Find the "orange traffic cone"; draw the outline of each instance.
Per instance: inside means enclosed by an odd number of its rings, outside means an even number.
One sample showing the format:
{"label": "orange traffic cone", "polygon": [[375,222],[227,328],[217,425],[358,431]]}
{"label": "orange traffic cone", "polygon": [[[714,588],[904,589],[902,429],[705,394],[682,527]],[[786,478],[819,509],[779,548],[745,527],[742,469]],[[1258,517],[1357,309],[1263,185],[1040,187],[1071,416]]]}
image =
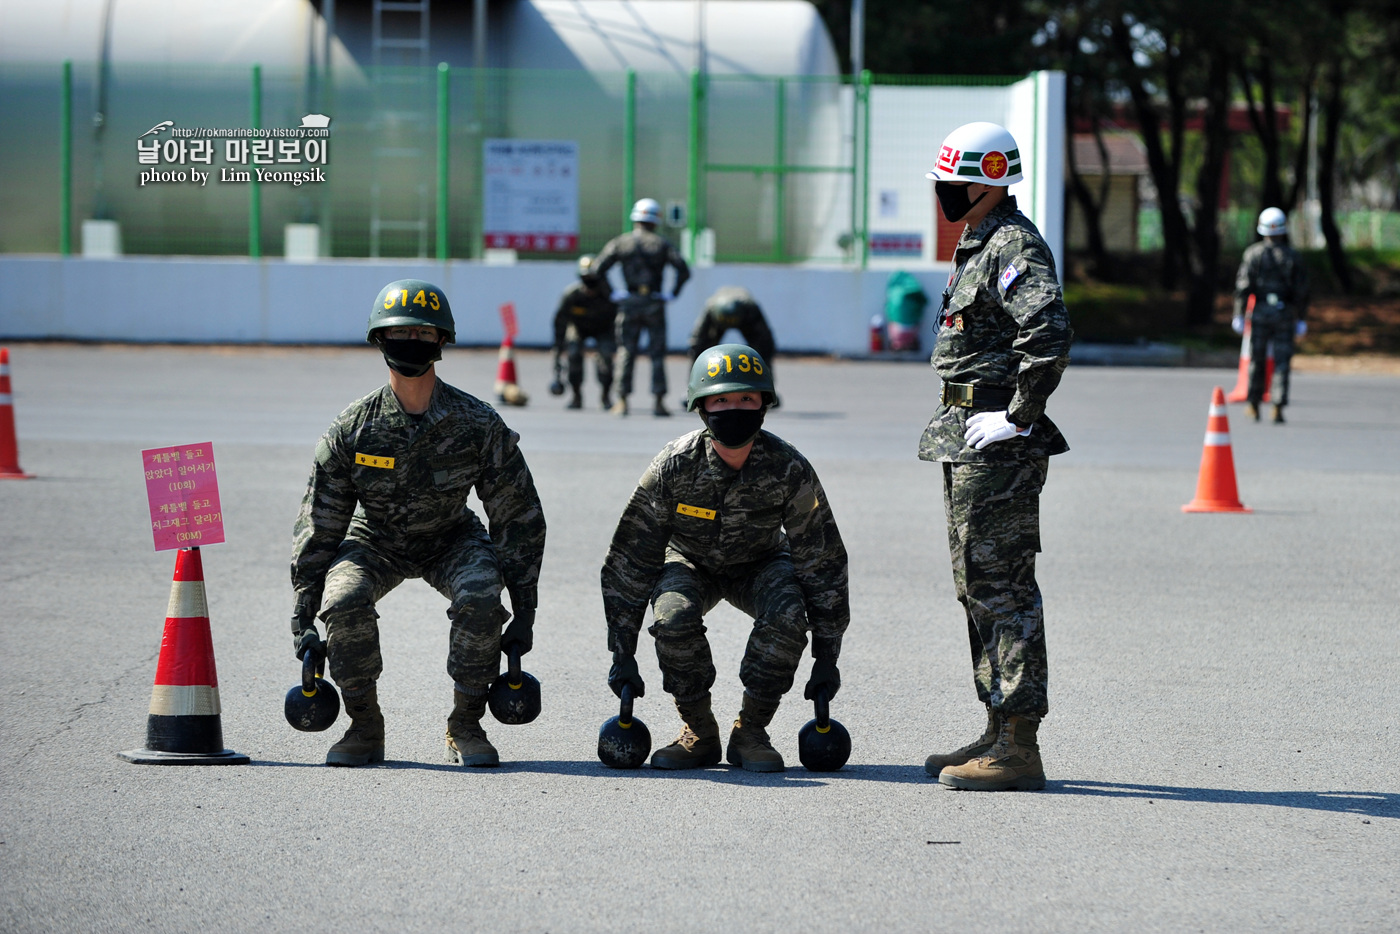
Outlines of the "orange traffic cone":
{"label": "orange traffic cone", "polygon": [[248,764],[250,758],[223,747],[218,687],[199,548],[195,546],[178,552],[148,719],[146,748],[118,753],[119,757],[135,764],[172,765],[225,765]]}
{"label": "orange traffic cone", "polygon": [[525,406],[528,402],[528,395],[518,386],[513,351],[513,340],[508,336],[500,346],[498,372],[494,388],[498,401],[515,406]]}
{"label": "orange traffic cone", "polygon": [[1193,501],[1181,507],[1183,512],[1253,512],[1239,501],[1237,489],[1224,393],[1220,387],[1214,387],[1196,493]]}
{"label": "orange traffic cone", "polygon": [[0,479],[27,479],[33,476],[24,472],[19,465],[17,440],[14,420],[8,348],[0,348]]}
{"label": "orange traffic cone", "polygon": [[[1251,317],[1246,315],[1238,369],[1237,383],[1226,398],[1227,402],[1236,403],[1246,401],[1248,397],[1249,369],[1252,354],[1251,343],[1251,332],[1252,324]],[[1261,402],[1270,402],[1270,392],[1274,371],[1274,362],[1271,345],[1267,359],[1264,390]],[[1255,300],[1254,295],[1249,295],[1247,311],[1252,312]]]}

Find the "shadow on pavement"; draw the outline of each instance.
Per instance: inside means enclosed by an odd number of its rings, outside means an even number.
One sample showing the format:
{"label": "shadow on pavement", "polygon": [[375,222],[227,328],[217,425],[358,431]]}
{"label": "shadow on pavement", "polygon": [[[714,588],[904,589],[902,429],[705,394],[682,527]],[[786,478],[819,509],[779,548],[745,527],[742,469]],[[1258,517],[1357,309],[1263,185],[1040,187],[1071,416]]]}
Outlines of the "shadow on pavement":
{"label": "shadow on pavement", "polygon": [[1153,800],[1229,804],[1263,805],[1363,815],[1373,817],[1400,818],[1400,795],[1374,792],[1342,791],[1257,791],[1150,785],[1069,780],[1047,782],[1045,793],[1053,794],[1144,798]]}

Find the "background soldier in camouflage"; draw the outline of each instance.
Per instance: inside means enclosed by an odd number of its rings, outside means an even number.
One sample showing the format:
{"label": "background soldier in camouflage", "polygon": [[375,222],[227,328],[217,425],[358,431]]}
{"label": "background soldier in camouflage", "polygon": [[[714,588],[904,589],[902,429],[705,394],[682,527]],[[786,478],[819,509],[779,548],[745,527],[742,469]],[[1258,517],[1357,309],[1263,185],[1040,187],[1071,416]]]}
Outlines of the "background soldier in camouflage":
{"label": "background soldier in camouflage", "polygon": [[1041,597],[1033,571],[1039,549],[1039,495],[1045,481],[1049,457],[1069,447],[1043,411],[1066,366],[1072,335],[1050,250],[1032,223],[1018,209],[1005,187],[1022,179],[1021,160],[1014,138],[1001,126],[976,122],[955,130],[945,141],[931,177],[945,218],[968,223],[954,254],[955,271],[945,292],[932,364],[942,379],[941,404],[920,440],[919,458],[942,463],[945,510],[956,591],[966,613],[977,693],[989,713],[982,737],[952,753],[930,755],[926,770],[952,787],[985,790],[1043,788],[1045,779],[1037,739],[1039,720],[1048,712],[1047,669]]}
{"label": "background soldier in camouflage", "polygon": [[692,362],[706,349],[719,343],[729,329],[738,329],[747,344],[760,354],[771,366],[775,350],[773,335],[758,303],[746,287],[724,286],[717,290],[707,301],[703,310],[696,321],[689,339],[689,351]]}
{"label": "background soldier in camouflage", "polygon": [[[392,282],[381,291],[369,318],[368,340],[380,346],[391,372],[389,384],[352,404],[336,419],[317,445],[313,468],[294,530],[291,576],[297,600],[292,623],[298,658],[320,643],[314,624],[317,611],[326,624],[329,673],[341,687],[352,722],[345,736],[328,751],[327,765],[360,765],[384,760],[384,722],[375,684],[382,670],[376,602],[406,578],[420,577],[449,599],[450,639],[447,669],[457,688],[446,740],[450,762],[491,767],[500,761],[480,724],[488,686],[500,670],[500,653],[513,643],[530,650],[546,524],[541,505],[516,436],[489,405],[436,379],[433,364],[456,332],[446,297],[435,285],[412,279]],[[490,523],[489,531],[466,504],[475,489]],[[510,617],[499,600],[502,589],[509,589],[515,617],[503,635],[500,627]]]}
{"label": "background soldier in camouflage", "polygon": [[[655,231],[660,219],[660,205],[653,199],[645,198],[636,202],[630,216],[634,224],[633,230],[610,240],[598,256],[595,265],[596,273],[605,279],[612,266],[620,263],[626,288],[613,294],[620,306],[617,322],[617,364],[619,398],[612,409],[616,414],[625,415],[629,412],[628,399],[633,387],[633,370],[642,331],[646,332],[652,367],[651,389],[655,399],[653,415],[668,416],[663,400],[668,387],[665,371],[666,337],[665,305],[677,296],[690,274],[687,264],[673,246]],[[667,264],[675,270],[674,285],[669,292],[663,290],[663,275]]]}
{"label": "background soldier in camouflage", "polygon": [[567,376],[573,394],[567,408],[579,410],[582,406],[582,386],[584,375],[584,343],[590,339],[595,341],[597,352],[596,363],[597,377],[602,390],[602,408],[611,408],[611,389],[613,381],[613,357],[616,351],[615,331],[618,308],[611,298],[607,280],[596,273],[593,257],[586,255],[579,258],[578,269],[579,280],[566,289],[562,296],[554,318],[553,370],[555,378],[550,390],[555,395],[563,394],[561,356],[567,355]]}
{"label": "background soldier in camouflage", "polygon": [[792,682],[811,629],[815,662],[804,695],[811,700],[822,687],[833,697],[841,684],[836,663],[849,616],[846,551],[819,480],[807,460],[789,444],[760,428],[774,388],[763,357],[745,345],[726,343],[703,353],[692,367],[686,408],[699,413],[706,427],[669,442],[647,469],[620,519],[601,574],[609,647],[614,656],[608,683],[618,695],[628,683],[639,698],[645,690],[634,656],[648,599],[653,604],[655,645],[665,691],[673,695],[684,725],[676,741],[653,754],[653,767],[685,770],[719,764],[722,748],[709,694],[716,675],[702,617],[723,598],[755,619],[739,674],[745,690],[726,753],[729,762],[752,771],[782,771],[784,764],[765,731]]}
{"label": "background soldier in camouflage", "polygon": [[1259,405],[1269,388],[1267,384],[1267,362],[1270,345],[1280,392],[1274,398],[1273,422],[1284,423],[1283,409],[1288,403],[1294,339],[1303,337],[1307,330],[1305,318],[1309,296],[1308,276],[1302,258],[1288,245],[1286,216],[1281,209],[1272,207],[1261,211],[1256,230],[1265,238],[1246,249],[1237,273],[1233,325],[1237,333],[1243,333],[1245,313],[1249,314],[1250,358],[1248,381],[1248,411],[1252,418],[1259,420]]}

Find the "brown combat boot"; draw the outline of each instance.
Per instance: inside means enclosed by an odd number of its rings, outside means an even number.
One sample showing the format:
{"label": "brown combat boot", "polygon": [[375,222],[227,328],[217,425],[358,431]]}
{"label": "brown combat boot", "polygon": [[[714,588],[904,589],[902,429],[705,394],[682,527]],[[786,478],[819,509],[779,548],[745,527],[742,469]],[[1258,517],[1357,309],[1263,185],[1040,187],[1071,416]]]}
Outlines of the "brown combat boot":
{"label": "brown combat boot", "polygon": [[351,718],[350,727],[341,739],[327,753],[326,764],[333,766],[360,766],[384,761],[385,747],[385,725],[382,713],[377,701],[377,685],[373,683],[356,694],[347,689],[343,693],[346,711]]}
{"label": "brown combat boot", "polygon": [[672,743],[653,754],[651,764],[654,768],[678,770],[711,767],[719,764],[723,755],[718,725],[712,711],[710,694],[705,694],[701,698],[687,702],[676,701],[676,707],[683,721],[683,729]]}
{"label": "brown combat boot", "polygon": [[996,741],[986,754],[961,765],[945,767],[938,778],[941,783],[958,789],[988,791],[1015,790],[1042,790],[1046,781],[1037,741],[1038,721],[1010,715],[1002,720]]}
{"label": "brown combat boot", "polygon": [[610,410],[614,415],[623,416],[627,416],[629,412],[629,407],[626,395],[620,395],[615,403]]}
{"label": "brown combat boot", "polygon": [[1254,421],[1258,422],[1260,419],[1260,414],[1258,404],[1253,401],[1248,401],[1246,408],[1246,412]]}
{"label": "brown combat boot", "polygon": [[778,701],[757,701],[746,692],[743,696],[740,717],[735,720],[726,751],[727,762],[749,771],[760,772],[780,772],[786,769],[781,755],[772,747],[766,728],[777,710]]}
{"label": "brown combat boot", "polygon": [[447,759],[449,763],[470,767],[499,767],[499,757],[497,751],[489,741],[480,723],[486,709],[487,698],[485,694],[470,695],[458,690],[454,690],[455,707],[449,717],[446,738]]}
{"label": "brown combat boot", "polygon": [[933,754],[927,757],[925,767],[928,774],[936,778],[945,767],[962,765],[974,758],[982,756],[992,747],[996,740],[999,726],[999,716],[988,706],[987,711],[987,723],[983,733],[978,739],[952,752],[944,754]]}

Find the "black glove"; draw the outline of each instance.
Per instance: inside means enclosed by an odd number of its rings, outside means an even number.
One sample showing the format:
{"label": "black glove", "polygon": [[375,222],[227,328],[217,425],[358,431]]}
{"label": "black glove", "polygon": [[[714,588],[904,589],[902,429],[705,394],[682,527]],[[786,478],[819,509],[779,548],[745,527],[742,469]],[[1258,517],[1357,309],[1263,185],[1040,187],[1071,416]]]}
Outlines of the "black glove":
{"label": "black glove", "polygon": [[501,638],[501,652],[507,652],[511,643],[519,645],[519,651],[522,656],[531,650],[533,643],[533,629],[536,613],[535,607],[517,609],[512,620],[503,632]]}
{"label": "black glove", "polygon": [[294,649],[296,658],[301,661],[307,651],[322,652],[323,648],[319,634],[313,623],[294,618],[293,624],[304,623],[306,628],[294,632]]}
{"label": "black glove", "polygon": [[834,699],[840,687],[840,674],[835,661],[827,658],[818,658],[814,662],[810,678],[804,690],[804,698],[808,700],[815,700],[819,691],[825,687],[828,700]]}
{"label": "black glove", "polygon": [[644,682],[640,676],[635,656],[614,651],[613,660],[608,677],[609,686],[617,696],[621,697],[623,687],[630,684],[633,689],[633,697],[638,698],[643,697],[645,692]]}

